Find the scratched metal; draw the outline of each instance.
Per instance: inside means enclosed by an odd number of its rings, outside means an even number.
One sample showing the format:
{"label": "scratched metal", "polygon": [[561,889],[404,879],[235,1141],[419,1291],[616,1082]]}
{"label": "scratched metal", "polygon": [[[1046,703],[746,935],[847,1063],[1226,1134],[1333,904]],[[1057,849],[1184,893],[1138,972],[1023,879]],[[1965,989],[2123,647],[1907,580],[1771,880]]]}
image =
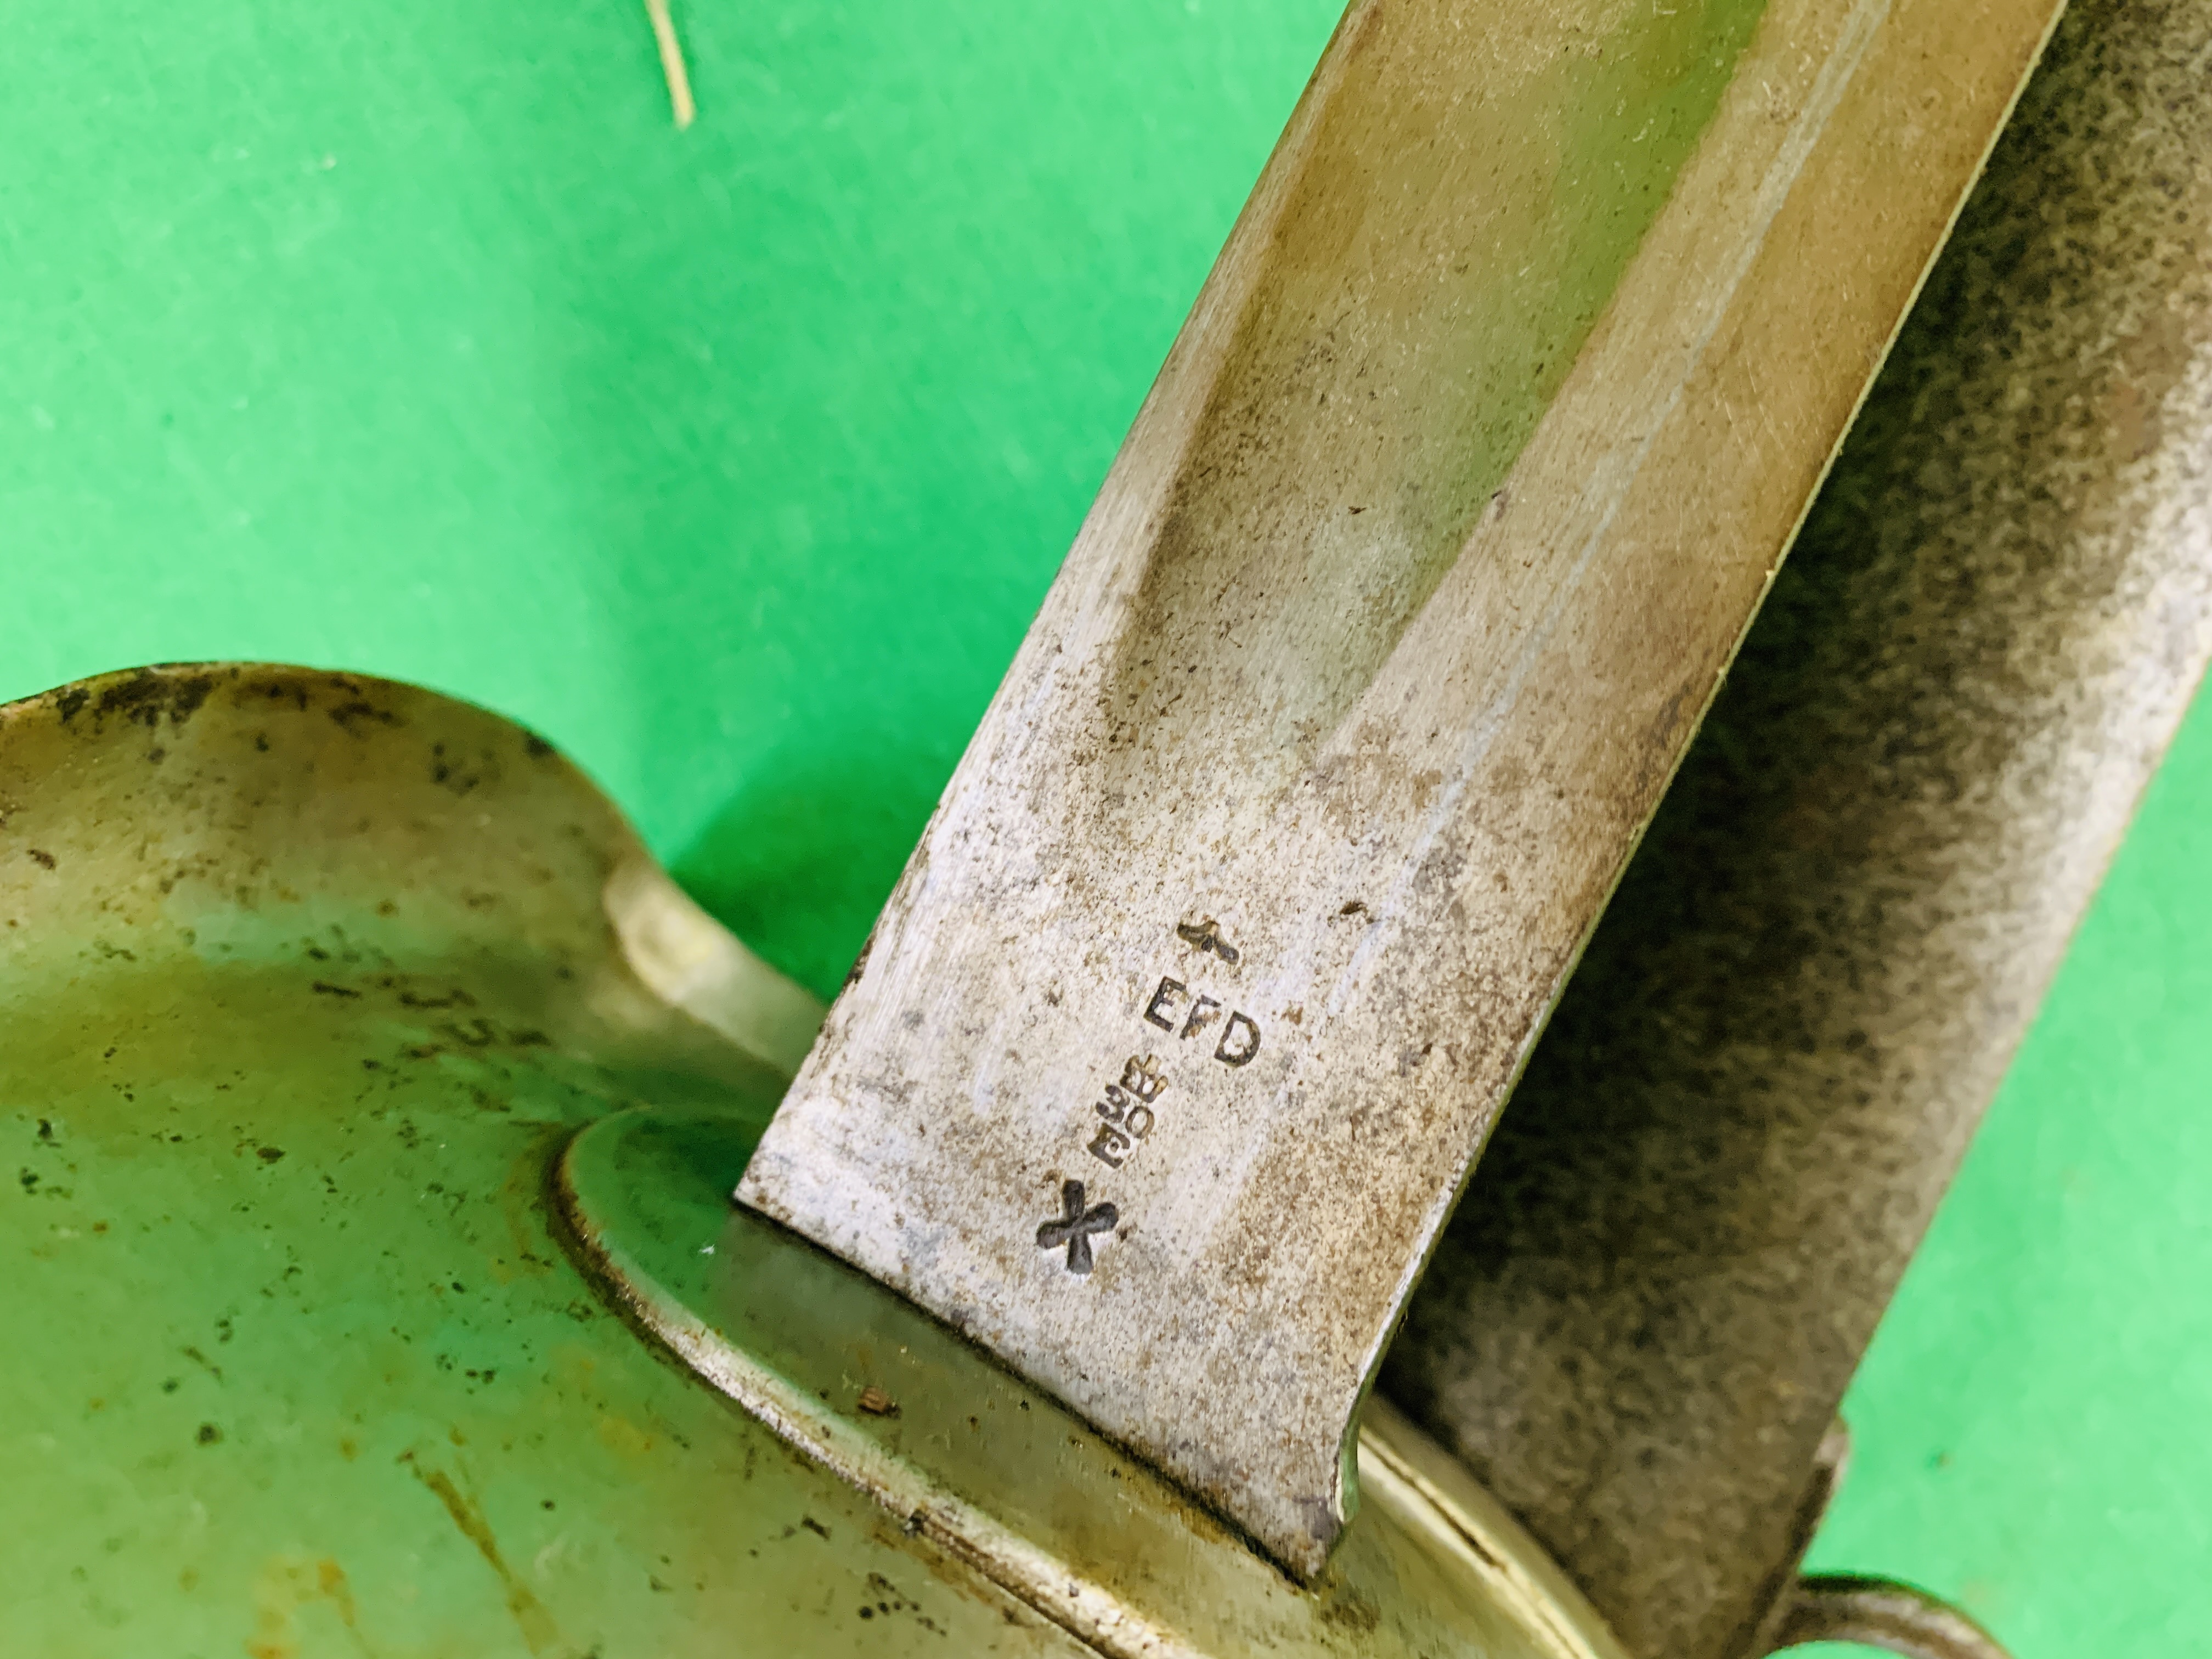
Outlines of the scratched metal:
{"label": "scratched metal", "polygon": [[[611,805],[544,744],[476,708],[376,680],[231,666],[109,677],[0,709],[0,1138],[6,1148],[0,1263],[9,1290],[0,1379],[0,1652],[43,1659],[145,1655],[257,1659],[724,1659],[734,1650],[828,1656],[913,1652],[1077,1659],[1091,1650],[653,1352],[570,1263],[548,1200],[550,1169],[578,1126],[646,1101],[765,1121],[783,1073],[748,1054],[764,1029],[787,1046],[806,1007],[668,889]],[[642,973],[623,938],[653,942]],[[692,1016],[654,993],[672,983]]]}
{"label": "scratched metal", "polygon": [[[0,1390],[0,1583],[8,1586],[6,1652],[70,1659],[125,1653],[496,1659],[703,1659],[732,1652],[986,1654],[1038,1659],[1480,1653],[1491,1659],[1621,1659],[1587,1603],[1451,1460],[1379,1403],[1363,1449],[1375,1502],[1327,1584],[1302,1590],[1187,1497],[884,1288],[726,1201],[817,1006],[759,963],[667,884],[606,801],[545,744],[504,721],[432,694],[360,678],[237,665],[113,675],[0,709],[0,1124],[15,1169],[0,1237],[11,1292]],[[743,1311],[744,1349],[703,1352],[663,1291],[705,1285]],[[674,1365],[598,1293],[614,1277],[622,1310],[678,1350]]]}
{"label": "scratched metal", "polygon": [[1321,1581],[1300,1587],[1170,1482],[891,1291],[790,1233],[728,1202],[728,1182],[757,1139],[760,1124],[726,1113],[659,1109],[619,1113],[591,1125],[562,1154],[557,1186],[566,1216],[612,1294],[680,1360],[822,1466],[883,1505],[887,1522],[942,1548],[1111,1659],[1200,1659],[1265,1654],[1281,1659],[1431,1659],[1452,1653],[1490,1659],[1625,1659],[1583,1597],[1464,1472],[1381,1401],[1372,1402],[1358,1449],[1368,1500]]}
{"label": "scratched metal", "polygon": [[1334,39],[818,1046],[748,1170],[738,1195],[916,1298],[1214,1503],[1297,1572],[1317,1571],[1354,1504],[1350,1430],[1386,1339],[1477,1149],[1726,665],[1854,408],[2048,27],[2054,0],[1740,0],[1666,9],[1616,0],[1366,0]]}
{"label": "scratched metal", "polygon": [[1457,1450],[1565,1563],[1637,1652],[1661,1659],[1737,1659],[1778,1589],[1817,1441],[2212,651],[2212,7],[2201,0],[2077,0],[1895,351],[1741,657],[1540,1045],[1410,1311],[1382,1385]]}

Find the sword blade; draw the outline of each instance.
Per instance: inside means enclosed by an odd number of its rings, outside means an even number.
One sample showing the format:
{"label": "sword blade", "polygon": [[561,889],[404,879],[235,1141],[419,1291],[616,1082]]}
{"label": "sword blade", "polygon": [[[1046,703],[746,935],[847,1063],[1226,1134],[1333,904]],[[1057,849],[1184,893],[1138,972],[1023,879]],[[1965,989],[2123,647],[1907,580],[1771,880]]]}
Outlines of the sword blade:
{"label": "sword blade", "polygon": [[846,992],[740,1186],[739,1197],[905,1291],[1191,1486],[1298,1573],[1318,1571],[1355,1502],[1346,1450],[1358,1402],[1462,1182],[1766,586],[1802,512],[2050,25],[2053,0],[1719,0],[1702,7],[1369,0],[1346,15]]}

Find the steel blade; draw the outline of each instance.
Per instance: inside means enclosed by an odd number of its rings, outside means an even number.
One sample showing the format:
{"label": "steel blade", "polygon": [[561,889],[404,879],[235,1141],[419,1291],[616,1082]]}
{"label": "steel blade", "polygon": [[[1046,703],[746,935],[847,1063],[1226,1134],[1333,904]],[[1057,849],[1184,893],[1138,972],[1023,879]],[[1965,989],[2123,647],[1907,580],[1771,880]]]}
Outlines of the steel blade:
{"label": "steel blade", "polygon": [[1661,9],[1592,0],[1540,7],[1374,0],[1340,28],[846,993],[739,1187],[739,1197],[908,1293],[1190,1485],[1297,1572],[1317,1571],[1354,1502],[1346,1452],[1357,1405],[1463,1176],[1771,577],[1791,532],[2051,23],[2052,0],[1785,0]]}

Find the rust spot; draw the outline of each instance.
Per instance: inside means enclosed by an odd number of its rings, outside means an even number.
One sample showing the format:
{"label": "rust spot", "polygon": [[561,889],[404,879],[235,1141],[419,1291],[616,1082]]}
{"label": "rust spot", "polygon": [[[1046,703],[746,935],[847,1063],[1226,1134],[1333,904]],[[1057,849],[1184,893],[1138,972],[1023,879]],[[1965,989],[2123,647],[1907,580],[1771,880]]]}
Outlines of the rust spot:
{"label": "rust spot", "polygon": [[[255,1632],[243,1645],[248,1659],[301,1659],[306,1650],[297,1626],[298,1609],[316,1601],[326,1601],[363,1653],[369,1651],[359,1632],[359,1607],[343,1569],[331,1558],[308,1560],[279,1556],[263,1565],[254,1587],[257,1612]],[[179,1583],[188,1590],[198,1579],[188,1571]]]}
{"label": "rust spot", "polygon": [[356,1628],[358,1621],[358,1609],[344,1573],[335,1560],[326,1558],[317,1563],[317,1588],[322,1595],[332,1602],[343,1624],[349,1630]]}
{"label": "rust spot", "polygon": [[544,1655],[558,1644],[560,1632],[545,1607],[506,1563],[494,1534],[481,1511],[442,1471],[424,1468],[410,1451],[399,1458],[418,1481],[437,1498],[460,1534],[473,1545],[503,1585],[507,1607],[532,1655]]}
{"label": "rust spot", "polygon": [[620,1417],[603,1413],[598,1419],[597,1427],[600,1441],[611,1450],[625,1456],[641,1457],[652,1452],[658,1442],[655,1436]]}
{"label": "rust spot", "polygon": [[896,1403],[880,1388],[872,1384],[863,1389],[857,1401],[858,1407],[865,1414],[886,1417],[897,1415],[900,1408]]}

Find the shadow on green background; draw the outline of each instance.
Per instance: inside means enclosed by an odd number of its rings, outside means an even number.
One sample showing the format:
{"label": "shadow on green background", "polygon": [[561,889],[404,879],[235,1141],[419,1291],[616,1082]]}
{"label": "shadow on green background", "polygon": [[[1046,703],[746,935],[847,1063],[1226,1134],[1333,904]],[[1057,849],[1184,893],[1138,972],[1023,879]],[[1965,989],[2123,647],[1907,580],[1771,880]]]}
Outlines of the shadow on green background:
{"label": "shadow on green background", "polygon": [[[672,131],[641,9],[623,0],[568,6],[388,4],[346,15],[209,0],[59,9],[0,0],[15,73],[0,135],[0,696],[146,660],[256,656],[365,670],[458,692],[543,730],[609,787],[686,884],[767,955],[822,992],[840,980],[996,682],[1334,17],[1328,0],[1123,0],[1116,5],[704,3],[681,11],[702,115],[690,133]],[[2032,1659],[2188,1652],[2212,1602],[2202,1564],[2212,1552],[2212,1121],[2202,1109],[2212,1062],[2212,733],[2200,716],[2169,763],[1852,1395],[1859,1455],[1819,1560],[1898,1572],[1960,1597]]]}

